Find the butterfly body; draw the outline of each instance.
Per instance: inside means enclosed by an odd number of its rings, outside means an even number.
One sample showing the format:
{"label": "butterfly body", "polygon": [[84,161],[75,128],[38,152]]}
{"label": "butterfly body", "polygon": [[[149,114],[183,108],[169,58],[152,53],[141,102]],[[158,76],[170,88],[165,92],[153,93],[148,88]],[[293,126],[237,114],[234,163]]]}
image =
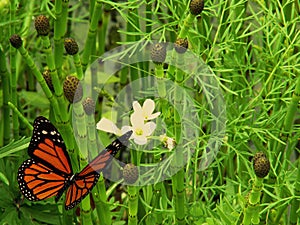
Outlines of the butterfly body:
{"label": "butterfly body", "polygon": [[72,208],[82,201],[82,199],[88,195],[99,179],[99,174],[108,164],[112,159],[115,154],[127,144],[132,132],[128,132],[108,146],[100,154],[78,173],[73,173],[71,162],[61,135],[50,121],[43,117],[38,117],[34,123],[33,135],[28,148],[28,153],[31,158],[23,162],[18,171],[18,177],[17,177],[20,189],[24,196],[31,201],[37,201],[46,199],[55,196],[55,201],[57,202],[66,190],[66,196],[65,207],[67,210]]}

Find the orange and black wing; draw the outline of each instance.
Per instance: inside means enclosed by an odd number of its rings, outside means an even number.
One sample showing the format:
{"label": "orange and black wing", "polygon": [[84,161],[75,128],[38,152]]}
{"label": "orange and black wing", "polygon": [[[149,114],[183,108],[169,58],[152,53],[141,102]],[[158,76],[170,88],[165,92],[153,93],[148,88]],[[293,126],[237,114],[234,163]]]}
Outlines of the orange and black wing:
{"label": "orange and black wing", "polygon": [[123,149],[125,149],[128,144],[129,140],[132,134],[132,131],[128,131],[128,132],[121,136],[117,139],[115,140],[101,152],[100,152],[98,156],[94,159],[80,172],[79,176],[84,176],[90,174],[88,173],[93,173],[93,171],[95,171],[99,173],[108,165],[117,152]]}
{"label": "orange and black wing", "polygon": [[125,148],[132,133],[132,131],[129,131],[122,136],[117,139],[108,146],[78,174],[76,174],[72,183],[67,191],[65,207],[67,210],[72,208],[78,204],[85,196],[89,194],[89,193],[96,184],[99,178],[99,174],[110,162],[115,154],[121,149]]}
{"label": "orange and black wing", "polygon": [[66,150],[66,147],[60,133],[58,131],[50,121],[44,117],[40,116],[35,119],[33,127],[34,127],[33,133],[28,149],[28,153],[35,161],[43,164],[54,170],[58,173],[71,176],[73,173],[71,164],[69,156]]}
{"label": "orange and black wing", "polygon": [[62,173],[56,173],[56,171],[40,162],[37,162],[33,159],[29,159],[24,161],[20,167],[18,171],[17,179],[19,184],[20,189],[23,194],[28,200],[32,201],[36,201],[45,199],[49,198],[53,196],[61,196],[63,192],[65,186],[71,178],[70,176]]}
{"label": "orange and black wing", "polygon": [[85,176],[80,176],[76,174],[72,183],[69,187],[66,193],[65,208],[67,210],[71,209],[81,202],[90,192],[92,189],[96,184],[99,178],[100,174],[96,172],[92,172]]}

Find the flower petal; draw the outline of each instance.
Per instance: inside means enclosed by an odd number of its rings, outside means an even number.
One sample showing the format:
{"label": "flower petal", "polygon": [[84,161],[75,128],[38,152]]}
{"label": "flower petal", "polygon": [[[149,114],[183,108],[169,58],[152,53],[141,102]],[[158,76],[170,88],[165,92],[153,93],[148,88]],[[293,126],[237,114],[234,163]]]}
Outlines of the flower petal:
{"label": "flower petal", "polygon": [[[121,131],[122,135],[131,130],[132,130],[134,129],[130,126],[123,126],[121,129]],[[129,138],[132,139],[132,138],[133,137]]]}
{"label": "flower petal", "polygon": [[156,113],[149,115],[147,119],[150,120],[157,118],[160,114],[160,112],[156,112]]}
{"label": "flower petal", "polygon": [[146,136],[150,136],[154,131],[156,127],[156,124],[153,122],[150,122],[146,123],[143,127],[144,135]]}
{"label": "flower petal", "polygon": [[99,130],[100,130],[111,133],[118,135],[121,135],[121,131],[111,120],[104,118],[103,118],[96,124],[96,128]]}
{"label": "flower petal", "polygon": [[144,125],[144,117],[141,111],[139,113],[138,111],[133,113],[132,112],[130,119],[131,124],[133,128],[133,129],[140,128]]}
{"label": "flower petal", "polygon": [[155,106],[155,104],[153,100],[151,99],[146,99],[143,104],[142,110],[143,109],[144,116],[148,116],[147,117],[151,115],[154,110]]}
{"label": "flower petal", "polygon": [[133,108],[134,112],[142,111],[142,107],[141,106],[138,102],[139,101],[134,101],[132,105],[133,105]]}
{"label": "flower petal", "polygon": [[135,134],[134,138],[134,142],[139,145],[143,145],[147,143],[147,138],[144,136],[136,136]]}

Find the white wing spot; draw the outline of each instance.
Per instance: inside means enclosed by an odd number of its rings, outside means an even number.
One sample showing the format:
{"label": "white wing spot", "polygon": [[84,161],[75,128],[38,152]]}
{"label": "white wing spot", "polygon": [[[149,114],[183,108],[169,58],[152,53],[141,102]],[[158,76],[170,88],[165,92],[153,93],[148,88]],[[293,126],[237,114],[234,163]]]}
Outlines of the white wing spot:
{"label": "white wing spot", "polygon": [[49,133],[45,130],[42,130],[42,134],[46,135],[47,134]]}

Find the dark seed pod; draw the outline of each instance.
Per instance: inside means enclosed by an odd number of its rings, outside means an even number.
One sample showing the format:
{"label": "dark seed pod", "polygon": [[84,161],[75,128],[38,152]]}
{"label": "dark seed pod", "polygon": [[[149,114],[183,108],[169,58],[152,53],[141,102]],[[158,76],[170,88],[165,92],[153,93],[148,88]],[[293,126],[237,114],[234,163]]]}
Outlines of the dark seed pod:
{"label": "dark seed pod", "polygon": [[152,48],[151,53],[151,57],[152,61],[156,64],[161,64],[165,61],[166,57],[166,49],[165,45],[161,43],[159,43],[155,44]]}
{"label": "dark seed pod", "polygon": [[82,104],[85,112],[86,112],[87,115],[92,115],[94,113],[95,107],[95,103],[93,99],[88,97],[88,98],[85,99]]}
{"label": "dark seed pod", "polygon": [[204,0],[191,0],[189,7],[190,9],[190,13],[195,16],[199,15],[202,12],[204,8]]}
{"label": "dark seed pod", "polygon": [[69,55],[74,55],[78,53],[79,48],[77,42],[72,38],[65,38],[64,42],[64,46],[66,51]]}
{"label": "dark seed pod", "polygon": [[260,178],[263,178],[267,176],[269,172],[270,168],[270,162],[269,160],[264,153],[260,152],[256,153],[253,159],[253,165],[256,176]]}
{"label": "dark seed pod", "polygon": [[51,75],[50,73],[50,69],[49,71],[48,69],[44,71],[43,74],[42,74],[49,88],[52,92],[54,91],[54,87],[52,81]]}
{"label": "dark seed pod", "polygon": [[49,21],[47,17],[43,15],[38,15],[40,16],[37,16],[34,23],[35,27],[36,30],[39,35],[43,36],[47,36],[49,33],[50,29],[50,25]]}
{"label": "dark seed pod", "polygon": [[21,38],[18,34],[14,34],[9,38],[11,39],[9,39],[12,46],[17,49],[21,47],[23,43]]}
{"label": "dark seed pod", "polygon": [[138,168],[134,165],[130,163],[131,164],[126,164],[123,169],[123,177],[125,182],[129,184],[132,184],[136,182],[138,178]]}
{"label": "dark seed pod", "polygon": [[83,93],[83,90],[78,78],[70,75],[71,76],[67,76],[63,84],[63,88],[65,97],[67,98],[70,103],[76,103],[80,101],[82,97]]}
{"label": "dark seed pod", "polygon": [[180,54],[182,54],[186,52],[188,48],[188,41],[185,37],[185,39],[181,38],[178,38],[175,43],[174,46],[174,47],[177,53],[178,52]]}

